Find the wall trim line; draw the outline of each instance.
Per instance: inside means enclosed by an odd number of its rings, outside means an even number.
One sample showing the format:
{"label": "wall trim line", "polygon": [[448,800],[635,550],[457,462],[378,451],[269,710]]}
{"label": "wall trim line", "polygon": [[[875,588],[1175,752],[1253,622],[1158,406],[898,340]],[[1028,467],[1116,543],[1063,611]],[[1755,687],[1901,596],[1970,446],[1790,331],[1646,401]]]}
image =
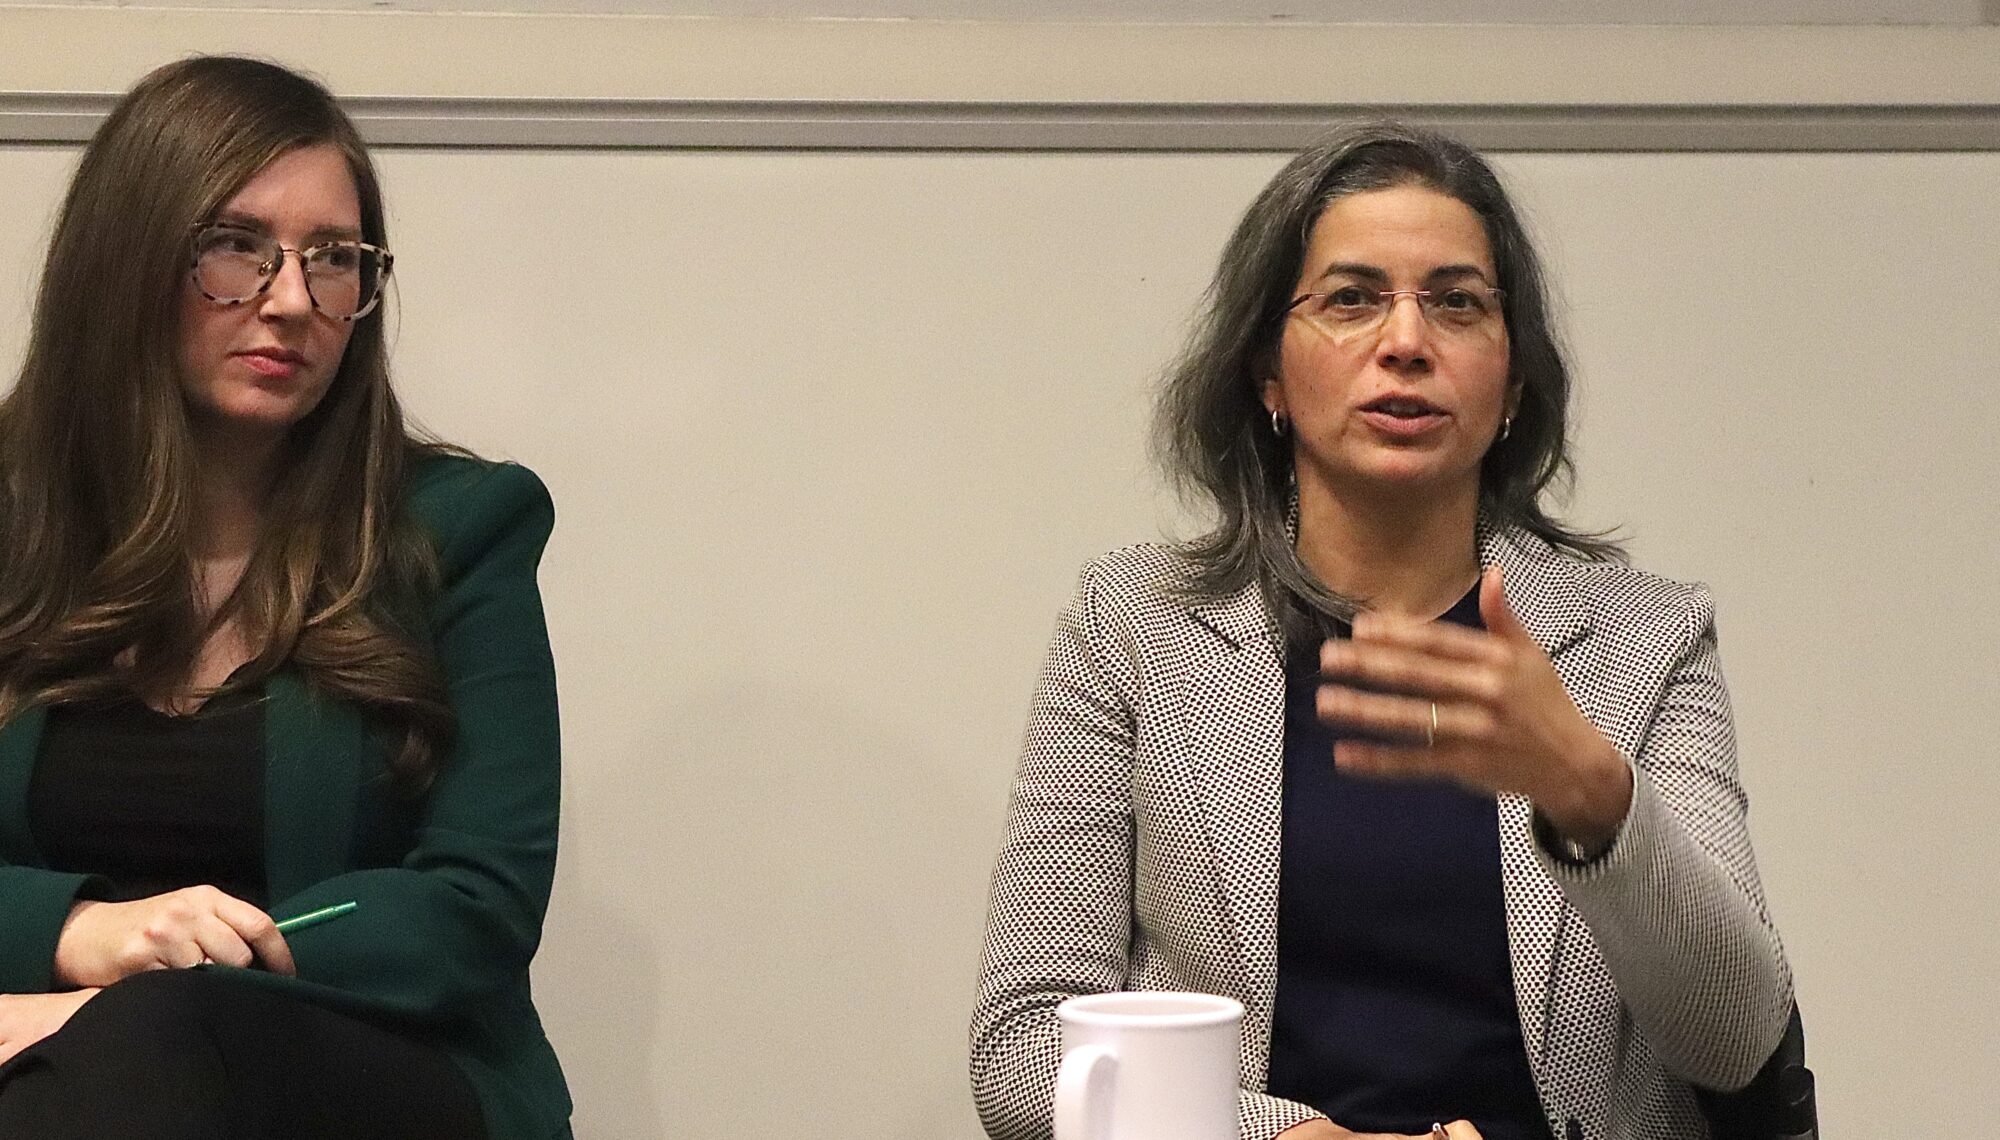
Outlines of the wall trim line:
{"label": "wall trim line", "polygon": [[[418,148],[1022,151],[1288,151],[1298,149],[1332,122],[1384,114],[1449,131],[1478,148],[1505,151],[1675,152],[2000,151],[2000,104],[1904,105],[1728,105],[1264,104],[1144,103],[483,98],[363,96],[343,100],[373,145]],[[0,92],[0,143],[76,143],[87,139],[118,97],[110,93]]]}

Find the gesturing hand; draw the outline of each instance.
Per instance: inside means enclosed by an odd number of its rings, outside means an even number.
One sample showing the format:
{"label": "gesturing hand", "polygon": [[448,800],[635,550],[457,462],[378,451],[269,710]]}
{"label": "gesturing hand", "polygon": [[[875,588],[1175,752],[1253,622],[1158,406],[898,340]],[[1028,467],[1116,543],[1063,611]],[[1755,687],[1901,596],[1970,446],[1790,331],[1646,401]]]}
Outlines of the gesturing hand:
{"label": "gesturing hand", "polygon": [[54,975],[66,985],[105,986],[146,970],[186,967],[211,962],[244,968],[258,962],[273,973],[295,975],[295,966],[287,944],[270,917],[256,907],[210,886],[198,886],[124,903],[85,902],[75,905],[58,939]]}
{"label": "gesturing hand", "polygon": [[1479,601],[1485,632],[1442,622],[1421,623],[1372,613],[1356,616],[1351,640],[1326,642],[1321,653],[1322,685],[1317,695],[1317,714],[1330,724],[1394,742],[1340,741],[1335,761],[1346,771],[1377,776],[1444,776],[1481,791],[1525,795],[1564,835],[1586,842],[1609,838],[1625,815],[1632,788],[1627,763],[1572,703],[1553,665],[1507,605],[1500,569],[1490,566],[1481,577]]}
{"label": "gesturing hand", "polygon": [[58,993],[42,994],[0,994],[0,1064],[4,1064],[18,1053],[60,1029],[74,1013],[100,991],[95,988]]}

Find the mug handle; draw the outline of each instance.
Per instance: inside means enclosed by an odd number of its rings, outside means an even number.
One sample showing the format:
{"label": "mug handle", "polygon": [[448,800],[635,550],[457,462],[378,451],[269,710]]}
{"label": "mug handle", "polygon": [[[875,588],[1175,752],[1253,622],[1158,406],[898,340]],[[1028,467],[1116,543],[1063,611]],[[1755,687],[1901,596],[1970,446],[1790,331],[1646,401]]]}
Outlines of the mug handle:
{"label": "mug handle", "polygon": [[1059,1066],[1054,1097],[1054,1140],[1111,1140],[1109,1129],[1113,1077],[1116,1069],[1116,1057],[1111,1049],[1103,1045],[1078,1045],[1065,1053]]}

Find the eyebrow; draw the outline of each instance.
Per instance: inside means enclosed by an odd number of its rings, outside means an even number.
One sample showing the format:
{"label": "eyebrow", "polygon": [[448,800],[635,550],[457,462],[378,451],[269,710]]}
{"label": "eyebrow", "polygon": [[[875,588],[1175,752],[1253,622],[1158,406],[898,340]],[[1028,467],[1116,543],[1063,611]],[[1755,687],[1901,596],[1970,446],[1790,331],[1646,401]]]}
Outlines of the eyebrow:
{"label": "eyebrow", "polygon": [[[1337,262],[1328,266],[1317,279],[1322,281],[1332,276],[1341,275],[1387,284],[1390,276],[1381,268],[1363,263]],[[1435,267],[1424,276],[1425,281],[1466,277],[1475,277],[1491,285],[1491,280],[1482,268],[1468,263],[1456,263]]]}
{"label": "eyebrow", "polygon": [[[309,245],[325,241],[362,241],[362,234],[358,228],[335,225],[323,225],[314,228],[304,236]],[[262,219],[239,211],[223,210],[214,219],[218,223],[242,228],[269,236],[270,228]]]}

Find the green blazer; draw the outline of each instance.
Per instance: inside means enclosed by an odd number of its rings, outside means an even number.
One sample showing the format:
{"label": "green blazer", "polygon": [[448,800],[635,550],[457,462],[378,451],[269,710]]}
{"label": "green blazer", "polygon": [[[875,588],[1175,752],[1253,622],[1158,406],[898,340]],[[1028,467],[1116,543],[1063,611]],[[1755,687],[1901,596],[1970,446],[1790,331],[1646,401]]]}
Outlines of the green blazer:
{"label": "green blazer", "polygon": [[[547,490],[527,468],[454,457],[420,460],[410,476],[409,508],[438,544],[442,586],[429,611],[429,629],[459,723],[459,740],[428,797],[414,804],[389,788],[387,743],[352,708],[315,694],[294,669],[281,670],[266,683],[266,860],[271,914],[280,919],[346,900],[360,903],[355,912],[291,936],[297,978],[214,966],[268,988],[356,1015],[442,1048],[461,1066],[480,1096],[492,1140],[549,1140],[569,1136],[570,1103],[564,1077],[530,1000],[529,964],[538,944],[555,866],[560,781],[556,686],[535,571],[554,520]],[[46,716],[30,707],[0,728],[0,992],[33,993],[51,990],[54,949],[63,921],[90,876],[50,871],[32,841],[24,803]]]}

